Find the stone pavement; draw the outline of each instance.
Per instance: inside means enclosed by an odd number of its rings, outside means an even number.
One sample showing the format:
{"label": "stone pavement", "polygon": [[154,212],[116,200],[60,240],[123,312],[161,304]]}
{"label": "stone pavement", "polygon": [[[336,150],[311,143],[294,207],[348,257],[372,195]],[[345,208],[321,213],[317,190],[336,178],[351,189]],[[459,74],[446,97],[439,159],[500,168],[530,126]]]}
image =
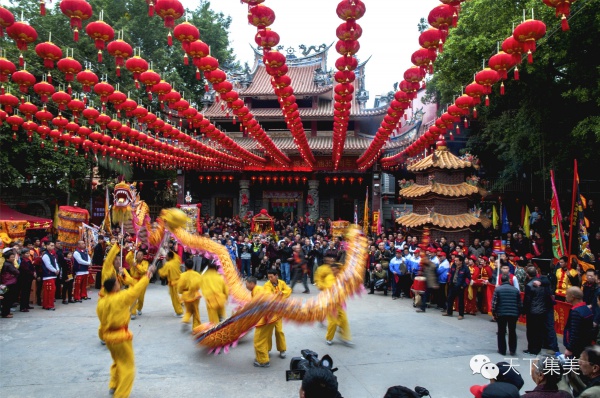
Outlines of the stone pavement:
{"label": "stone pavement", "polygon": [[[276,350],[271,353],[271,368],[253,368],[254,353],[251,332],[228,355],[210,356],[196,346],[174,315],[166,287],[151,283],[146,294],[143,315],[130,323],[134,338],[137,371],[132,398],[170,397],[298,397],[299,382],[285,382],[285,373],[293,356],[300,356],[300,349],[311,349],[320,355],[329,354],[333,359],[340,391],[345,398],[382,397],[389,386],[398,385],[426,387],[434,398],[470,398],[469,387],[474,384],[486,384],[487,380],[470,370],[469,361],[474,354],[486,354],[494,363],[502,360],[496,349],[496,323],[491,323],[486,315],[468,316],[462,321],[441,316],[439,311],[431,309],[425,314],[415,312],[410,300],[402,299],[394,301],[378,292],[374,295],[364,295],[348,302],[348,313],[355,347],[349,348],[337,343],[330,347],[325,344],[325,329],[318,324],[306,325],[284,324],[288,347],[286,359],[280,359]],[[82,303],[64,305],[57,301],[55,312],[42,310],[40,306],[28,313],[15,312],[13,319],[0,319],[0,389],[2,397],[108,397],[108,381],[111,359],[108,350],[100,344],[97,335],[98,321],[96,315],[97,290],[91,290],[93,299]],[[520,393],[535,387],[529,375],[529,363],[522,352],[526,347],[524,326],[518,327],[518,354],[515,359],[526,383]],[[205,303],[201,299],[200,308],[202,321],[207,321]],[[297,286],[292,297],[303,298],[302,286]],[[311,295],[316,295],[316,288],[311,286]]]}

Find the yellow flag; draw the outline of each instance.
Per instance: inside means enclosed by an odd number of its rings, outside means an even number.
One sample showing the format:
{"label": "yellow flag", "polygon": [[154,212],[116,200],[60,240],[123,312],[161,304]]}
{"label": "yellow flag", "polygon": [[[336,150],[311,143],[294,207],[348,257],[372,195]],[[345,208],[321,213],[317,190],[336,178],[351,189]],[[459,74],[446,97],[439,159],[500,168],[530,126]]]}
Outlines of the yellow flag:
{"label": "yellow flag", "polygon": [[498,225],[499,219],[498,211],[497,210],[496,206],[493,206],[492,220],[493,228],[496,229]]}
{"label": "yellow flag", "polygon": [[527,238],[529,238],[530,234],[530,218],[531,214],[529,209],[527,205],[525,207],[525,213],[523,223],[523,228]]}
{"label": "yellow flag", "polygon": [[363,221],[363,232],[368,235],[369,229],[369,216],[368,197],[368,188],[367,186],[366,194],[364,210]]}

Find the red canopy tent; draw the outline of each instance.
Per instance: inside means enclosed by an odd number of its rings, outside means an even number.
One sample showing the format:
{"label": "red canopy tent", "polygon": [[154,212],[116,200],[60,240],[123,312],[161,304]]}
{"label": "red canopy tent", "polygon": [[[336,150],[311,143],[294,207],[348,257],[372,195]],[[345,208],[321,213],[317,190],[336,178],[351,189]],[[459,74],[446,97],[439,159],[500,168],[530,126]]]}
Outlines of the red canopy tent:
{"label": "red canopy tent", "polygon": [[34,216],[21,213],[9,207],[0,201],[0,235],[6,235],[12,239],[21,239],[25,237],[26,230],[31,229],[46,229],[51,228],[53,223],[51,219]]}

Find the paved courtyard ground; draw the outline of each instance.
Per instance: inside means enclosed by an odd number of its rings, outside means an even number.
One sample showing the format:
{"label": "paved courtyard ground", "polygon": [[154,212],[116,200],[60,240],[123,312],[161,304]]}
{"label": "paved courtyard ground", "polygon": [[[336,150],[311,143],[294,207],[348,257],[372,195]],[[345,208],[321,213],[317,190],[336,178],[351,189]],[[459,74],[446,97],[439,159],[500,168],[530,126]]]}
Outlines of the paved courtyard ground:
{"label": "paved courtyard ground", "polygon": [[[179,318],[174,317],[166,286],[152,284],[148,287],[142,316],[131,322],[129,329],[133,331],[137,371],[132,398],[170,397],[298,397],[299,382],[285,382],[285,374],[292,356],[300,356],[300,349],[311,349],[320,355],[329,354],[339,369],[336,373],[342,395],[347,398],[382,397],[389,386],[398,385],[427,387],[433,398],[470,398],[469,386],[488,383],[480,374],[473,375],[468,363],[474,354],[486,354],[494,363],[502,360],[496,349],[496,324],[489,322],[490,317],[485,315],[468,316],[463,321],[441,316],[439,311],[431,309],[425,314],[416,313],[409,299],[394,300],[379,293],[358,297],[348,302],[348,313],[355,347],[349,348],[337,343],[330,347],[325,344],[325,329],[318,325],[284,324],[288,347],[288,359],[281,359],[272,351],[271,367],[266,369],[252,367],[254,356],[251,332],[228,355],[210,356],[196,346],[188,334],[182,332]],[[98,290],[92,290],[93,299],[79,304],[62,305],[58,300],[56,312],[46,311],[38,307],[28,313],[14,312],[14,319],[0,319],[0,395],[5,398],[16,397],[108,397],[110,354],[97,338],[98,321],[95,312]],[[515,360],[526,382],[521,393],[534,387],[529,374],[529,363],[522,352],[526,347],[524,326],[518,326],[518,356]],[[292,297],[306,298],[299,284]],[[202,320],[207,321],[205,303],[201,301],[200,308]],[[317,294],[312,286],[311,295]]]}

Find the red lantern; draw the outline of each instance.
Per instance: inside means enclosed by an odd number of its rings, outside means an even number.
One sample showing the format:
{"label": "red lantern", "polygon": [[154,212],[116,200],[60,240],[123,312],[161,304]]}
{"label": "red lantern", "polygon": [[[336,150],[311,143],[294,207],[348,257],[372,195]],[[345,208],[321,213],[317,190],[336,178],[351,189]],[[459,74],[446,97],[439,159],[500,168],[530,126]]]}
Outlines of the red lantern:
{"label": "red lantern", "polygon": [[475,81],[465,87],[465,94],[469,96],[473,99],[473,105],[476,105],[480,103],[480,97],[486,94],[486,88],[480,84]]}
{"label": "red lantern", "polygon": [[100,113],[99,111],[93,108],[87,107],[89,108],[84,109],[82,113],[83,116],[87,121],[89,125],[93,125],[95,124],[95,120],[99,117]]}
{"label": "red lantern", "polygon": [[160,82],[160,75],[152,70],[150,69],[140,74],[139,78],[138,80],[144,84],[146,85],[146,91],[148,92],[149,98],[150,100],[151,98],[151,91],[152,87]]}
{"label": "red lantern", "polygon": [[21,92],[27,94],[29,87],[33,86],[36,82],[35,76],[34,76],[29,72],[25,70],[21,70],[16,72],[12,74],[12,80],[18,85]]}
{"label": "red lantern", "polygon": [[124,60],[129,58],[133,52],[131,45],[124,41],[119,39],[109,43],[107,47],[109,54],[115,58],[117,69],[117,76],[120,76],[120,67],[124,65]]}
{"label": "red lantern", "polygon": [[74,80],[74,75],[79,73],[82,69],[81,65],[78,61],[71,57],[65,57],[67,58],[60,59],[57,64],[58,69],[65,74],[65,81],[70,82]]}
{"label": "red lantern", "polygon": [[261,47],[268,52],[272,48],[277,46],[279,44],[280,38],[278,34],[267,27],[266,29],[258,31],[255,36],[255,41],[257,45]]}
{"label": "red lantern", "polygon": [[359,42],[355,40],[345,41],[339,40],[336,44],[336,51],[340,54],[344,56],[350,56],[354,55],[359,51],[360,47],[360,46]]}
{"label": "red lantern", "polygon": [[13,14],[7,9],[1,6],[0,7],[0,37],[3,37],[4,33],[4,29],[5,29],[9,27],[15,23],[15,19]]}
{"label": "red lantern", "polygon": [[177,0],[157,0],[154,7],[156,14],[162,18],[164,22],[164,26],[168,28],[173,28],[174,26],[175,20],[179,19],[185,12],[184,8],[181,3]]}
{"label": "red lantern", "polygon": [[439,29],[443,40],[447,36],[449,27],[451,26],[455,26],[457,16],[456,11],[454,7],[446,4],[444,4],[436,7],[431,10],[429,14],[428,19],[429,24],[435,28]]}
{"label": "red lantern", "polygon": [[[104,21],[95,21],[90,23],[86,27],[86,32],[94,42],[96,48],[100,51],[104,49],[107,42],[114,40],[114,29]],[[99,62],[102,62],[100,54]]]}
{"label": "red lantern", "polygon": [[419,37],[419,43],[422,47],[430,50],[442,52],[443,50],[443,44],[445,40],[445,37],[439,29],[435,28],[429,28],[422,32]]}
{"label": "red lantern", "polygon": [[[0,82],[6,82],[11,75],[13,73],[16,71],[16,67],[15,67],[14,63],[13,63],[4,57],[0,57]],[[4,90],[2,87],[2,94]]]}
{"label": "red lantern", "polygon": [[256,176],[252,176],[251,179],[252,182],[254,183],[256,180]]}
{"label": "red lantern", "polygon": [[555,8],[556,12],[556,16],[561,18],[562,31],[566,31],[570,29],[568,23],[567,18],[570,14],[570,5],[577,0],[543,0],[544,3],[550,7]]}
{"label": "red lantern", "polygon": [[35,50],[37,55],[44,59],[44,68],[50,69],[54,68],[54,62],[62,58],[63,52],[58,46],[53,43],[48,41],[49,42],[40,43],[36,45]]}
{"label": "red lantern", "polygon": [[517,26],[513,32],[513,37],[518,41],[522,43],[524,50],[527,54],[529,63],[533,63],[533,58],[532,54],[536,49],[536,41],[542,38],[546,32],[546,25],[542,21],[530,19],[532,20],[527,20]]}
{"label": "red lantern", "polygon": [[254,7],[250,7],[248,11],[248,22],[252,25],[262,30],[271,25],[272,25],[275,19],[275,14],[272,9],[261,4]]}
{"label": "red lantern", "polygon": [[363,177],[358,177],[358,183],[361,184],[362,184],[363,180],[364,180]]}
{"label": "red lantern", "polygon": [[19,106],[19,110],[21,113],[25,115],[27,120],[31,120],[34,113],[35,114],[38,110],[39,109],[35,105],[28,101],[23,103]]}
{"label": "red lantern", "polygon": [[139,56],[134,56],[126,61],[125,67],[133,74],[134,80],[136,84],[136,88],[140,89],[138,81],[141,73],[148,71],[148,62]]}
{"label": "red lantern", "polygon": [[154,184],[154,187],[155,189],[158,188],[158,183],[159,185],[158,181],[155,180],[153,184]]}
{"label": "red lantern", "polygon": [[176,40],[180,41],[182,46],[183,50],[187,53],[189,49],[190,43],[199,40],[200,34],[198,29],[192,24],[186,21],[176,26],[173,31],[173,35]]}
{"label": "red lantern", "polygon": [[87,93],[91,91],[91,87],[98,83],[99,80],[96,74],[88,69],[80,72],[76,75],[76,80],[82,85],[83,91]]}
{"label": "red lantern", "polygon": [[473,98],[466,94],[461,95],[463,96],[457,98],[455,101],[455,105],[461,109],[466,112],[469,108],[473,106]]}
{"label": "red lantern", "polygon": [[259,178],[258,179],[260,183],[262,183],[264,179],[264,177],[263,176],[259,176]]}
{"label": "red lantern", "polygon": [[334,176],[333,179],[334,184],[338,184],[337,183],[339,179],[337,176]]}
{"label": "red lantern", "polygon": [[514,66],[514,60],[512,55],[508,54],[503,51],[501,51],[489,58],[488,64],[490,68],[497,71],[501,80],[507,79],[507,70]]}
{"label": "red lantern", "polygon": [[412,66],[414,67],[411,67],[405,71],[403,76],[406,81],[414,83],[418,83],[425,78],[425,74],[421,67],[416,66]]}
{"label": "red lantern", "polygon": [[24,22],[15,22],[6,29],[8,36],[12,38],[16,42],[17,46],[20,51],[26,51],[29,43],[34,43],[37,39],[38,35],[35,29],[28,24]]}
{"label": "red lantern", "polygon": [[475,77],[476,82],[484,87],[486,95],[491,93],[491,87],[500,80],[500,76],[496,71],[489,68],[486,68],[476,74]]}
{"label": "red lantern", "polygon": [[362,1],[358,0],[343,0],[337,5],[336,12],[339,18],[345,21],[354,21],[360,19],[365,14],[366,10],[366,6]]}
{"label": "red lantern", "polygon": [[70,18],[70,25],[74,32],[74,41],[78,41],[79,36],[78,33],[82,28],[82,21],[89,19],[92,15],[92,9],[91,5],[84,0],[62,0],[60,6],[61,11],[68,17]]}
{"label": "red lantern", "polygon": [[42,126],[47,126],[48,123],[54,116],[44,108],[44,109],[41,110],[35,113],[35,118],[41,122]]}
{"label": "red lantern", "polygon": [[[203,182],[204,178],[203,174],[202,176],[201,174],[198,178],[201,183]],[[254,176],[253,178],[255,178]]]}
{"label": "red lantern", "polygon": [[[19,128],[24,122],[23,118],[17,115],[11,115],[6,118],[6,122],[11,126],[13,131],[18,131]],[[13,139],[16,139],[16,134],[13,134]]]}
{"label": "red lantern", "polygon": [[106,103],[108,99],[108,96],[114,92],[115,91],[114,87],[110,84],[104,81],[101,82],[94,85],[94,91],[100,98],[103,103]]}

